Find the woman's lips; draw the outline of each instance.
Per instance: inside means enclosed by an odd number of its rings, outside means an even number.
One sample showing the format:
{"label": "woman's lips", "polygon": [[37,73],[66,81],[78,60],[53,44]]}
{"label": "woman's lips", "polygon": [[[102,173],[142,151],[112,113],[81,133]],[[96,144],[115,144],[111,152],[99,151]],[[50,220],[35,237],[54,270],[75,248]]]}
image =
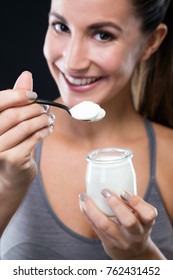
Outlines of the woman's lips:
{"label": "woman's lips", "polygon": [[65,77],[71,85],[78,86],[91,84],[92,83],[99,79],[99,78],[92,77],[78,78],[72,77],[68,75],[64,74]]}
{"label": "woman's lips", "polygon": [[85,78],[76,78],[63,74],[64,79],[66,83],[71,90],[74,90],[80,92],[88,91],[88,90],[92,89],[101,78],[102,77],[96,78],[97,77]]}

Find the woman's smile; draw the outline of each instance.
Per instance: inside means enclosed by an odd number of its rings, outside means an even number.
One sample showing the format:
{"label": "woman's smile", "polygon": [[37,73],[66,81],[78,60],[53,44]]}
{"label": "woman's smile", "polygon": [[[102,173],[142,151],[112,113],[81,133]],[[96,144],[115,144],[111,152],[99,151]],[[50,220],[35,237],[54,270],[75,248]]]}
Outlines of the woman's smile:
{"label": "woman's smile", "polygon": [[62,84],[64,80],[65,82],[65,83],[69,90],[70,90],[77,93],[86,93],[90,91],[96,87],[101,80],[103,80],[103,78],[101,77],[74,77],[67,74],[65,74],[61,72],[61,75],[63,78]]}
{"label": "woman's smile", "polygon": [[85,86],[91,84],[95,82],[99,79],[101,78],[89,77],[80,77],[82,78],[73,77],[67,74],[64,74],[65,79],[72,85],[77,86]]}

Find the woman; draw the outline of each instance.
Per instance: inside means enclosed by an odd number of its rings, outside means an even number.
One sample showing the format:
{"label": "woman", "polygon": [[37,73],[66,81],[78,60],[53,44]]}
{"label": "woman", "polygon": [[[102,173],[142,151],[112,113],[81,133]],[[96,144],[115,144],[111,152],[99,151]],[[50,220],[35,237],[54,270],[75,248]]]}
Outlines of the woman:
{"label": "woman", "polygon": [[[0,214],[2,239],[1,244],[1,259],[169,259],[173,259],[173,206],[172,201],[173,133],[171,127],[173,126],[172,81],[171,63],[172,59],[172,36],[171,27],[172,1],[98,0],[77,0],[73,1],[63,0],[52,0],[49,17],[49,25],[45,39],[44,52],[50,71],[59,89],[61,96],[57,101],[71,107],[85,100],[89,100],[99,104],[106,110],[106,117],[100,122],[88,123],[72,119],[65,111],[51,108],[51,113],[47,111],[47,107],[42,107],[34,102],[37,96],[32,90],[32,75],[25,71],[18,79],[13,90],[2,91],[0,95],[0,136],[1,208]],[[120,198],[106,189],[102,190],[102,195],[106,202],[112,209],[118,220],[111,219],[102,213],[85,193],[85,171],[86,167],[85,156],[93,149],[114,146],[127,148],[133,151],[134,157],[133,161],[137,178],[137,196],[124,191]],[[78,195],[80,199],[80,208],[78,202]]]}

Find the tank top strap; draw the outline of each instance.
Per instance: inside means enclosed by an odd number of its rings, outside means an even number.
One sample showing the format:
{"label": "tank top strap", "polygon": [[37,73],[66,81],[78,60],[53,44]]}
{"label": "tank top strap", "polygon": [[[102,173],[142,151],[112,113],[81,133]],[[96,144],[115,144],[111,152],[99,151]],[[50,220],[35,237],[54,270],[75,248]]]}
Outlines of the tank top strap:
{"label": "tank top strap", "polygon": [[42,142],[40,142],[37,146],[34,152],[35,152],[35,161],[39,170],[40,166],[39,168],[40,164],[41,152],[42,146]]}
{"label": "tank top strap", "polygon": [[145,124],[148,137],[149,145],[150,164],[150,173],[151,179],[155,179],[156,167],[156,138],[154,130],[151,123],[148,119],[145,119],[144,122]]}

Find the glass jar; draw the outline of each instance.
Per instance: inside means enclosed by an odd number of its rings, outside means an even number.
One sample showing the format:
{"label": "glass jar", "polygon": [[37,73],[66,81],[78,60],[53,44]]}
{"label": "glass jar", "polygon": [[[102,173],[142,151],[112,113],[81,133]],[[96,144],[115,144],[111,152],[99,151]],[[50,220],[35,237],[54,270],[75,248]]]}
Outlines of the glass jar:
{"label": "glass jar", "polygon": [[106,148],[95,150],[90,153],[86,156],[87,163],[86,174],[86,190],[88,195],[92,198],[95,203],[106,215],[110,216],[114,215],[112,211],[105,201],[101,194],[101,189],[107,188],[118,195],[120,195],[123,191],[127,191],[136,194],[136,180],[135,171],[133,166],[132,159],[133,153],[129,150],[112,147]]}

